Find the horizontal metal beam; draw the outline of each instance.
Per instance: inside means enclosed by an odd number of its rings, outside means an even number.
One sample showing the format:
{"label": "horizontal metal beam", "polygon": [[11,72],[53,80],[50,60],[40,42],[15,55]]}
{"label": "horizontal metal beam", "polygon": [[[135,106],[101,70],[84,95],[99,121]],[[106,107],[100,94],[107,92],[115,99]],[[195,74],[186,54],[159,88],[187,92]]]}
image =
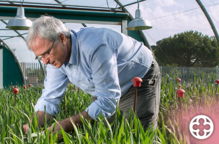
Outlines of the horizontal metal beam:
{"label": "horizontal metal beam", "polygon": [[0,29],[1,31],[8,30],[13,31],[15,30],[9,29]]}
{"label": "horizontal metal beam", "polygon": [[[128,13],[124,12],[114,12],[106,11],[108,12],[98,11],[80,10],[70,9],[72,10],[66,9],[58,9],[51,7],[50,9],[46,8],[40,8],[28,7],[24,7],[25,11],[25,16],[28,18],[37,18],[41,16],[42,15],[48,15],[53,16],[60,19],[72,20],[87,21],[94,21],[113,22],[122,22],[122,20],[126,20],[127,16],[128,18]],[[15,17],[17,9],[17,7],[13,6],[4,5],[0,4],[0,8],[2,12],[0,13],[0,17]]]}
{"label": "horizontal metal beam", "polygon": [[15,36],[0,36],[1,37],[19,37],[19,35]]}
{"label": "horizontal metal beam", "polygon": [[19,33],[18,35],[14,36],[0,36],[1,37],[8,37],[4,39],[1,40],[5,40],[10,39],[15,37],[19,37],[23,38],[22,34],[23,35],[28,34],[26,33],[21,34]]}
{"label": "horizontal metal beam", "polygon": [[[87,21],[83,20],[77,20],[65,19],[61,19],[63,23],[81,23],[79,24],[83,23],[90,24],[95,24],[110,25],[121,25],[122,23],[123,22],[118,22],[104,21],[91,21],[85,20]],[[0,16],[0,20],[8,20],[12,18],[15,18],[13,17],[6,17]],[[27,18],[33,21],[37,18]],[[4,29],[7,30],[12,30],[10,29]]]}
{"label": "horizontal metal beam", "polygon": [[[58,3],[47,3],[31,2],[27,2],[23,1],[25,2],[15,1],[10,1],[11,4],[15,6],[16,4],[16,6],[20,6],[22,2],[23,7],[24,6],[27,6],[31,4],[34,5],[36,5],[42,7],[53,6],[54,9],[54,5],[56,7],[74,8],[79,8],[84,9],[82,8],[93,10],[104,10],[109,11],[109,9],[114,9],[116,11],[122,11],[122,10],[118,8],[108,7],[98,7],[90,6],[74,5],[64,4],[55,0]],[[0,1],[0,4],[7,4],[10,2],[8,1]]]}
{"label": "horizontal metal beam", "polygon": [[147,0],[140,0],[138,1],[124,5],[120,7],[117,8],[121,9],[119,8],[124,8],[124,7],[132,5],[138,3],[145,1]]}
{"label": "horizontal metal beam", "polygon": [[[72,20],[66,19],[62,19],[61,18],[62,22],[67,23],[82,23],[91,24],[95,24],[110,25],[121,25],[122,23],[122,21],[120,22],[104,21],[95,21],[81,20]],[[1,16],[0,18],[1,20]]]}

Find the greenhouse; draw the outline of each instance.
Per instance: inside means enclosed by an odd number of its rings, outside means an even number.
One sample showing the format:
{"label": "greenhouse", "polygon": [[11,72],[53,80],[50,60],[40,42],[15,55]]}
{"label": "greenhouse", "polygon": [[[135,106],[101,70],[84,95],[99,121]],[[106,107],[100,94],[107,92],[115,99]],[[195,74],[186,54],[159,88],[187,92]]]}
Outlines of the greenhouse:
{"label": "greenhouse", "polygon": [[[25,38],[27,34],[27,30],[15,30],[6,28],[8,21],[16,16],[17,11],[18,7],[23,7],[25,12],[25,17],[32,21],[37,18],[41,15],[48,15],[53,16],[62,20],[68,28],[77,31],[83,27],[107,27],[112,29],[126,34],[138,40],[143,42],[148,45],[147,39],[141,31],[127,31],[127,23],[133,18],[125,7],[138,3],[135,1],[128,3],[124,1],[123,3],[118,1],[114,1],[107,4],[106,2],[96,1],[90,3],[89,1],[86,6],[86,2],[77,2],[73,4],[69,1],[62,3],[59,1],[49,1],[48,3],[44,3],[44,1],[39,1],[35,2],[29,1],[2,1],[0,2],[2,14],[1,15],[1,44],[4,48],[1,53],[9,53],[8,56],[4,56],[1,54],[1,59],[3,59],[1,66],[1,76],[0,87],[7,86],[11,84],[18,84],[27,83],[38,84],[43,83],[45,72],[45,67],[42,62],[36,60],[33,52],[28,50],[25,42]],[[16,62],[12,64],[13,69],[18,72],[11,74],[12,70],[5,65],[9,65],[7,58],[11,57],[10,60]],[[31,69],[35,69],[35,71],[31,71]]]}
{"label": "greenhouse", "polygon": [[[0,58],[5,60],[1,61],[0,87],[2,88],[11,84],[42,84],[46,74],[45,70],[45,66],[41,60],[35,60],[35,56],[33,52],[29,50],[25,43],[25,39],[28,31],[26,30],[15,30],[6,28],[8,21],[16,16],[18,8],[22,6],[24,9],[24,16],[28,19],[32,21],[38,17],[42,15],[48,15],[53,16],[62,20],[68,28],[77,31],[81,28],[86,27],[100,27],[109,28],[116,31],[121,32],[136,39],[136,40],[141,41],[148,47],[151,49],[151,45],[149,43],[145,34],[142,30],[127,30],[128,24],[135,16],[130,14],[129,9],[132,11],[132,14],[136,14],[130,7],[134,5],[137,11],[137,5],[141,4],[141,2],[146,2],[145,0],[139,1],[109,1],[103,2],[99,1],[89,2],[76,2],[64,1],[63,3],[59,1],[50,1],[46,2],[42,1],[35,2],[31,1],[12,1],[0,1],[2,11],[1,16],[1,32],[0,36],[1,40],[1,47],[4,46],[4,52],[2,49],[1,53],[2,53]],[[165,70],[170,68],[164,68],[163,73],[168,75],[170,70]],[[212,69],[216,74],[219,69],[215,68],[217,69]],[[12,68],[18,72],[12,74]],[[8,53],[3,58],[3,52]],[[146,20],[147,24],[151,26],[150,22]],[[186,78],[188,82],[192,76]],[[7,65],[11,65],[15,65],[13,66],[7,67]],[[3,63],[7,61],[7,63],[12,62],[9,64]],[[150,35],[148,35],[150,40]],[[197,71],[199,69],[194,69]],[[181,72],[183,76],[183,72],[181,71]],[[3,73],[5,74],[3,77]]]}
{"label": "greenhouse", "polygon": [[[218,85],[219,81],[219,37],[217,30],[219,23],[215,16],[216,10],[211,7],[219,6],[216,0],[209,2],[197,0],[197,8],[189,7],[190,1],[181,2],[152,0],[58,0],[0,0],[0,94],[1,98],[0,103],[0,143],[13,143],[17,144],[24,143],[78,143],[82,144],[97,143],[140,143],[144,144],[153,143],[167,144],[172,143],[214,143],[218,134],[219,123],[218,119],[219,115],[218,107],[219,97]],[[68,29],[72,30],[70,38],[66,35],[58,35],[57,41],[61,39],[59,48],[66,48],[59,55],[67,58],[58,69],[53,70],[58,64],[58,60],[50,62],[49,58],[57,42],[44,38],[51,43],[48,50],[38,55],[36,49],[30,50],[26,41],[28,32],[33,22],[43,16],[54,17],[62,22]],[[75,45],[71,43],[74,39],[74,34],[88,28],[106,28],[107,35],[95,35],[96,37],[113,38],[110,50],[106,50],[104,56],[97,56],[99,51],[103,53],[98,47],[105,48],[105,43],[94,49],[100,43],[91,38],[89,41],[85,38],[94,36],[88,32],[80,37]],[[73,49],[78,47],[83,41],[85,45],[96,50],[82,49],[84,53],[72,58]],[[203,27],[196,27],[199,19],[206,21]],[[183,21],[191,24],[190,31],[187,25],[179,25]],[[78,59],[82,61],[79,68],[73,66],[75,62],[79,63]],[[190,12],[190,20],[182,14]],[[121,52],[116,47],[121,40]],[[157,7],[153,4],[162,5],[166,11],[160,7]],[[203,15],[196,17],[196,10]],[[166,31],[161,31],[163,27],[168,27]],[[174,26],[183,28],[177,31]],[[205,125],[199,130],[200,123]],[[176,10],[182,4],[182,10]],[[78,75],[71,77],[71,72]],[[175,33],[169,33],[168,28]],[[40,44],[45,41],[42,37]],[[176,23],[173,18],[180,21]],[[70,44],[72,50],[68,50]]]}

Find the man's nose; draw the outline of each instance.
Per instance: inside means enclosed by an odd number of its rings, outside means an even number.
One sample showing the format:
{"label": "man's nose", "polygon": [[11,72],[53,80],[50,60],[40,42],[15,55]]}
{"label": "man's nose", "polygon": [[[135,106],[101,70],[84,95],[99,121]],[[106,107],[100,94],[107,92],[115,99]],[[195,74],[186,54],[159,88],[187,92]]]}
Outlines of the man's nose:
{"label": "man's nose", "polygon": [[48,58],[43,58],[42,56],[42,60],[45,65],[47,65],[49,60]]}

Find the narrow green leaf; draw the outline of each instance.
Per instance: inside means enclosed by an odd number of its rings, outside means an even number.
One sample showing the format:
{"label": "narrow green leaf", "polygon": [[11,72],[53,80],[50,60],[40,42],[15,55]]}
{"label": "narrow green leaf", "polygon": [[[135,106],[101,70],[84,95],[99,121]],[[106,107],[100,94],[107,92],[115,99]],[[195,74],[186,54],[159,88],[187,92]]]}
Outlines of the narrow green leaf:
{"label": "narrow green leaf", "polygon": [[97,144],[97,142],[93,134],[91,129],[88,124],[89,123],[86,123],[84,119],[80,114],[80,118],[82,122],[82,123],[89,135],[95,144],[96,142]]}
{"label": "narrow green leaf", "polygon": [[81,138],[79,134],[78,130],[71,117],[70,116],[70,120],[73,126],[74,130],[74,132],[75,132],[79,142],[79,144],[81,144]]}

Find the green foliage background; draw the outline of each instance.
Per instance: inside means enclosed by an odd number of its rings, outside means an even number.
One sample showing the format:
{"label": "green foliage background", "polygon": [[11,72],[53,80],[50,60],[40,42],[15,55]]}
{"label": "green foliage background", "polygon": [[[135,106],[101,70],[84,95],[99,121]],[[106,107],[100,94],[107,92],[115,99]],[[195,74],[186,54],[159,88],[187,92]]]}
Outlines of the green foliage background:
{"label": "green foliage background", "polygon": [[166,66],[172,66],[193,67],[214,67],[218,65],[219,63],[219,46],[215,37],[210,37],[199,32],[195,31],[187,31],[182,33],[176,34],[172,37],[169,37],[161,40],[157,42],[157,46],[152,46],[153,51],[157,61],[158,61],[159,65]]}

